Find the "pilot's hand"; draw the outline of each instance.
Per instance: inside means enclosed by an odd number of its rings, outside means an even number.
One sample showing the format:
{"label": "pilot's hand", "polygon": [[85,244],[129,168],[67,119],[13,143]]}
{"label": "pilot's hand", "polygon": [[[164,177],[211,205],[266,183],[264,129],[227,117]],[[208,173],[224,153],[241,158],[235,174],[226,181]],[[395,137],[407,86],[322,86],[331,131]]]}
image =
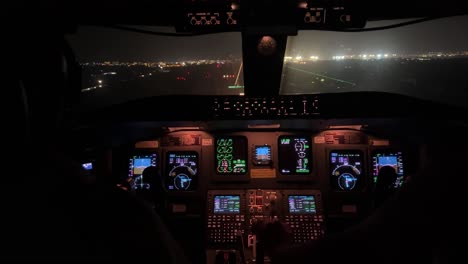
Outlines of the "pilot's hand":
{"label": "pilot's hand", "polygon": [[252,232],[256,235],[260,242],[262,242],[265,250],[265,254],[271,256],[271,254],[280,248],[289,246],[292,240],[292,234],[290,229],[288,225],[281,222],[277,219],[267,220],[269,221],[259,220],[254,220],[252,224]]}

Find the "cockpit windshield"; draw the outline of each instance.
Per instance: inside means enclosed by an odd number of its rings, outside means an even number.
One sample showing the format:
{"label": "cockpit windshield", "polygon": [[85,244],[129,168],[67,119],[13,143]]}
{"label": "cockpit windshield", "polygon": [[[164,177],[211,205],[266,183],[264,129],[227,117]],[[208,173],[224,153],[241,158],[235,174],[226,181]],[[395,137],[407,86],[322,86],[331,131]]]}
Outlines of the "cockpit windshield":
{"label": "cockpit windshield", "polygon": [[[100,107],[146,97],[166,95],[242,95],[244,91],[241,37],[241,33],[223,33],[198,36],[184,37],[156,36],[99,27],[80,27],[76,35],[70,35],[68,39],[82,68],[82,105],[87,108]],[[167,32],[171,29],[158,27],[137,27],[152,31]]]}
{"label": "cockpit windshield", "polygon": [[[368,91],[396,93],[433,101],[466,107],[467,95],[465,90],[468,83],[468,76],[466,72],[468,65],[468,39],[464,33],[468,25],[468,16],[462,16],[441,19],[397,28],[378,31],[360,32],[301,31],[297,37],[289,37],[284,63],[281,94],[305,94]],[[402,21],[367,22],[367,28],[378,27]]]}
{"label": "cockpit windshield", "polygon": [[[301,31],[297,36],[289,37],[285,54],[280,95],[371,91],[396,93],[439,102],[466,107],[466,93],[468,57],[468,39],[465,33],[468,23],[468,15],[440,19],[393,29],[363,32]],[[236,32],[184,37],[156,36],[107,28],[86,26],[79,28],[78,33],[67,37],[82,67],[82,105],[86,108],[102,107],[145,97],[167,95],[244,95],[244,89],[241,34]],[[401,22],[397,21],[370,21],[366,27],[370,28]],[[172,30],[164,27],[138,27],[158,32]]]}

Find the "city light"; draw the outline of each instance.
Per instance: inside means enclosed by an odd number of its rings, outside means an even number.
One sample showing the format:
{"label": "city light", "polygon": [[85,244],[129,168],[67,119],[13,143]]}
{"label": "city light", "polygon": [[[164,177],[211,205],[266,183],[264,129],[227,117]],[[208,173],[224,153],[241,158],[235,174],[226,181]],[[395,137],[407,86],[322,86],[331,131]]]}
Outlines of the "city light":
{"label": "city light", "polygon": [[345,56],[333,56],[332,59],[335,60],[344,60],[345,58]]}
{"label": "city light", "polygon": [[[82,89],[83,92],[91,91],[96,89],[112,87],[118,81],[125,76],[124,72],[130,67],[139,67],[133,71],[137,73],[132,77],[141,78],[154,75],[159,76],[165,73],[183,71],[178,77],[174,76],[177,81],[188,81],[192,80],[191,67],[198,65],[212,65],[218,69],[216,74],[205,73],[204,78],[224,78],[226,82],[234,82],[230,89],[239,89],[244,87],[238,84],[239,76],[242,76],[241,72],[242,66],[237,74],[222,74],[224,68],[223,64],[238,63],[242,63],[241,58],[221,60],[208,59],[192,60],[143,62],[135,61],[124,62],[116,61],[84,62],[79,64],[84,67],[103,67],[100,72],[91,75],[86,88]],[[385,60],[398,61],[409,61],[413,60],[418,61],[443,60],[454,58],[464,58],[468,57],[468,50],[450,52],[437,50],[420,53],[394,53],[390,50],[386,50],[378,49],[365,51],[371,53],[358,53],[351,54],[352,50],[348,49],[346,50],[337,50],[334,56],[323,56],[323,54],[316,54],[303,51],[302,53],[309,54],[305,57],[293,53],[283,57],[288,67],[295,67],[289,64],[316,64],[322,61],[335,61],[346,69],[354,68],[353,64],[348,62],[361,60],[367,63],[378,63]],[[311,83],[316,85],[321,82],[328,82],[328,79],[321,79],[320,76]],[[144,67],[143,72],[138,73],[143,68],[139,68]]]}

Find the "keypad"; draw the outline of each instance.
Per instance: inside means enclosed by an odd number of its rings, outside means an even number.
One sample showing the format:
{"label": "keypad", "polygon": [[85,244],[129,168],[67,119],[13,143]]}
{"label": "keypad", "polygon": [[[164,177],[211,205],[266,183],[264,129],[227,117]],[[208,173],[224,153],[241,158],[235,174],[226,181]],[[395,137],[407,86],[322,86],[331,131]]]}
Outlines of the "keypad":
{"label": "keypad", "polygon": [[245,225],[245,215],[209,215],[207,220],[208,239],[211,244],[229,244],[237,242],[237,234],[240,232],[242,235],[244,233]]}
{"label": "keypad", "polygon": [[303,243],[318,239],[323,236],[325,232],[324,227],[324,220],[322,215],[286,215],[285,218],[285,223],[289,225],[291,229],[294,243]]}

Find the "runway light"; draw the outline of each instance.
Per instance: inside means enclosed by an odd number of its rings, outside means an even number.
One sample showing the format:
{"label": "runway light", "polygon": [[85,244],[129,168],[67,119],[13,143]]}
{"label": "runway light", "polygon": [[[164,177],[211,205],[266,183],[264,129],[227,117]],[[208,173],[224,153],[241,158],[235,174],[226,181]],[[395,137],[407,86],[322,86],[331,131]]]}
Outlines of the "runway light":
{"label": "runway light", "polygon": [[384,54],[384,56],[386,59],[389,55],[388,54]]}
{"label": "runway light", "polygon": [[294,59],[299,60],[303,59],[302,58],[302,56],[298,56]]}

